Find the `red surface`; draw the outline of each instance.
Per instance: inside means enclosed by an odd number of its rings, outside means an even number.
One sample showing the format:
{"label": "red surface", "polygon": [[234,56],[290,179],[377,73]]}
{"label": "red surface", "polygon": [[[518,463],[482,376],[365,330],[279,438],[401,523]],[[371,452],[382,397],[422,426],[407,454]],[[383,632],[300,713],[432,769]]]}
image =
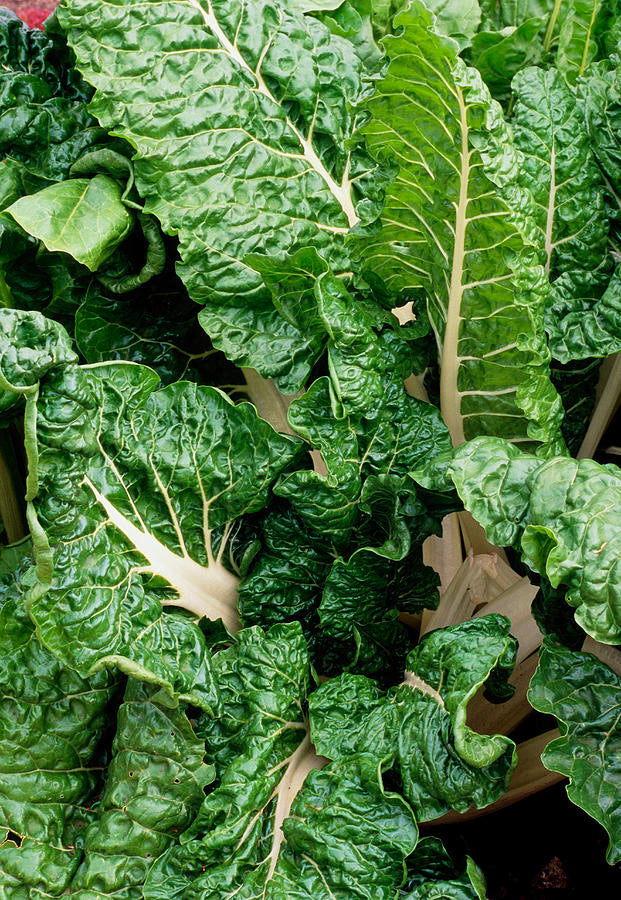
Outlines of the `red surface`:
{"label": "red surface", "polygon": [[39,3],[33,3],[32,0],[0,0],[0,4],[13,10],[31,27],[36,27],[40,28],[45,20],[57,5],[56,0],[45,0]]}

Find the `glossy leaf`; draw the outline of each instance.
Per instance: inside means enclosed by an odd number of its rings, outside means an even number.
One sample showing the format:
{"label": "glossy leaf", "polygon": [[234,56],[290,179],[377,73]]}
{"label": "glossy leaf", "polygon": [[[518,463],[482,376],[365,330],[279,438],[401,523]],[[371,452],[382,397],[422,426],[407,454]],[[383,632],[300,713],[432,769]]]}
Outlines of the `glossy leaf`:
{"label": "glossy leaf", "polygon": [[84,843],[84,857],[70,885],[68,895],[76,900],[90,900],[95,896],[112,896],[119,894],[126,900],[142,900],[145,881],[151,868],[192,821],[204,797],[204,787],[214,779],[213,768],[203,763],[204,743],[195,733],[183,706],[171,709],[157,702],[157,689],[130,679],[123,702],[119,709],[111,762],[107,770],[105,788],[97,807],[97,821],[90,825]]}
{"label": "glossy leaf", "polygon": [[[333,35],[320,21],[259,0],[241,4],[220,0],[132,3],[95,9],[88,0],[70,0],[59,13],[86,79],[98,89],[91,109],[103,125],[123,135],[138,151],[134,159],[137,188],[146,201],[145,211],[157,216],[166,232],[179,235],[181,260],[179,271],[193,299],[205,305],[200,320],[215,344],[234,361],[279,378],[282,389],[291,393],[301,386],[298,373],[291,375],[286,363],[288,353],[299,358],[305,323],[301,316],[292,324],[279,316],[259,275],[247,266],[244,259],[253,251],[277,255],[311,244],[340,272],[349,268],[342,239],[349,228],[372,213],[379,186],[368,174],[374,167],[362,149],[351,151],[346,145],[355,125],[353,110],[362,93],[363,65],[351,42]],[[116,46],[107,41],[111,29],[122,38]],[[175,34],[174,53],[168,36],[173,30]],[[153,73],[146,91],[145,72]],[[315,360],[306,359],[306,375]]]}
{"label": "glossy leaf", "polygon": [[621,804],[618,787],[621,770],[621,679],[610,668],[590,654],[569,650],[546,640],[540,653],[539,664],[528,693],[529,700],[537,711],[556,716],[562,736],[548,744],[542,756],[543,763],[550,770],[561,773],[569,778],[567,792],[570,799],[604,826],[610,838],[606,860],[612,865],[621,861]]}
{"label": "glossy leaf", "polygon": [[220,898],[224,889],[231,895],[279,900],[291,897],[330,898],[331,890],[362,898],[392,898],[404,878],[404,857],[412,851],[418,834],[410,811],[399,798],[382,792],[374,766],[363,759],[319,770],[326,762],[316,757],[308,737],[304,708],[309,686],[309,660],[299,624],[276,625],[267,632],[255,627],[241,631],[231,647],[216,654],[213,661],[218,680],[223,684],[222,715],[217,719],[201,719],[208,756],[216,766],[217,782],[190,828],[181,836],[180,845],[172,849],[152,868],[145,891],[145,900],[162,900],[174,896]]}
{"label": "glossy leaf", "polygon": [[[380,277],[394,294],[426,286],[429,317],[437,339],[441,369],[440,390],[441,410],[455,444],[481,433],[499,435],[523,443],[556,440],[561,403],[549,380],[548,355],[541,328],[546,292],[545,276],[533,247],[532,198],[517,185],[521,157],[514,149],[499,106],[491,98],[478,73],[458,59],[454,43],[434,33],[431,15],[416,1],[394,19],[395,34],[384,42],[390,65],[365,106],[371,117],[361,130],[376,160],[395,160],[400,173],[387,190],[381,230],[370,233],[360,248],[360,263]],[[411,71],[421,73],[413,82]]]}
{"label": "glossy leaf", "polygon": [[7,211],[26,232],[43,241],[48,250],[65,252],[94,272],[127,235],[132,225],[131,215],[121,201],[120,189],[114,180],[100,174],[91,179],[71,179],[48,187],[34,194],[21,198],[8,207]]}
{"label": "glossy leaf", "polygon": [[525,156],[520,180],[532,192],[536,202],[535,219],[545,257],[545,266],[552,285],[551,305],[545,316],[553,355],[563,362],[616,352],[621,346],[621,331],[615,318],[615,287],[602,298],[610,277],[611,263],[608,253],[608,219],[605,207],[603,184],[584,124],[582,108],[558,71],[529,68],[519,73],[513,81],[515,95],[514,120],[515,143]]}
{"label": "glossy leaf", "polygon": [[311,735],[318,752],[334,759],[342,759],[353,753],[368,753],[385,769],[395,768],[403,785],[403,795],[412,804],[419,820],[424,821],[438,817],[451,808],[464,812],[472,803],[481,808],[498,798],[506,789],[516,761],[514,743],[504,735],[479,735],[466,725],[467,703],[494,672],[494,684],[499,687],[510,673],[515,663],[516,642],[509,634],[510,623],[504,616],[490,615],[429,633],[408,656],[404,682],[386,692],[381,691],[376,682],[358,675],[346,675],[327,681],[310,698]]}
{"label": "glossy leaf", "polygon": [[553,587],[564,587],[568,604],[574,607],[576,622],[596,640],[617,645],[621,639],[621,570],[619,564],[621,532],[621,478],[615,465],[601,465],[590,459],[574,460],[563,456],[543,461],[534,456],[522,453],[507,443],[491,438],[479,438],[457,450],[451,467],[453,480],[465,506],[485,528],[488,539],[497,544],[521,547],[526,562],[536,571],[547,577]]}
{"label": "glossy leaf", "polygon": [[113,700],[120,678],[113,672],[100,672],[86,680],[62,665],[56,656],[39,643],[25,607],[21,584],[23,571],[29,563],[30,543],[25,542],[15,548],[3,546],[0,559],[0,897],[6,900],[37,895],[58,896],[63,893],[80,861],[91,797],[100,785],[105,759],[100,747],[113,711]]}
{"label": "glossy leaf", "polygon": [[486,886],[482,873],[470,857],[466,857],[466,868],[464,872],[459,872],[440,840],[434,837],[424,837],[418,843],[414,852],[408,861],[409,874],[407,887],[404,892],[403,900],[486,900]]}
{"label": "glossy leaf", "polygon": [[[161,604],[183,607],[197,616],[222,617],[229,628],[239,627],[236,599],[237,576],[222,564],[238,516],[261,509],[268,500],[270,484],[295,457],[299,446],[290,438],[278,435],[247,403],[237,407],[219,390],[181,381],[160,390],[153,370],[125,362],[78,367],[64,331],[38,314],[6,310],[0,314],[5,325],[2,347],[4,387],[27,394],[26,443],[29,460],[29,519],[34,537],[38,580],[29,595],[29,607],[42,639],[61,658],[84,675],[114,663],[133,676],[162,684],[168,692],[209,708],[217,701],[201,632],[190,618],[180,612],[164,613]],[[40,360],[24,373],[23,362]]]}

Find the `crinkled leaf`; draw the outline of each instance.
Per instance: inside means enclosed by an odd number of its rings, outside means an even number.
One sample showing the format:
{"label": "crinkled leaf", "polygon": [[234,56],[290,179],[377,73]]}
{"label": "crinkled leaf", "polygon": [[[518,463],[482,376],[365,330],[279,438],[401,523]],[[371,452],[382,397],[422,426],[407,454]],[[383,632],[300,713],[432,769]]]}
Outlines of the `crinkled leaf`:
{"label": "crinkled leaf", "polygon": [[[573,456],[577,455],[588,427],[595,403],[601,363],[601,358],[596,357],[563,364],[553,361],[551,367],[551,377],[563,403],[564,413],[562,431],[569,453]],[[589,316],[585,315],[584,319],[588,322]]]}
{"label": "crinkled leaf", "polygon": [[66,178],[73,162],[89,149],[105,138],[105,132],[87,110],[86,101],[92,92],[70,65],[69,54],[60,35],[45,34],[37,29],[30,29],[10,10],[2,9],[0,16],[0,154],[22,164],[31,187],[42,186],[46,181]]}
{"label": "crinkled leaf", "polygon": [[491,438],[480,438],[457,449],[451,468],[453,480],[465,506],[485,528],[488,539],[497,544],[521,546],[525,561],[535,570],[546,576],[554,587],[564,587],[568,604],[574,607],[576,622],[596,640],[617,645],[621,640],[621,479],[617,466],[600,464],[588,459],[576,460],[564,457],[552,458],[546,462],[519,451],[505,442]]}
{"label": "crinkled leaf", "polygon": [[543,48],[537,38],[544,26],[544,19],[535,17],[530,17],[516,26],[508,26],[498,31],[481,31],[474,36],[472,43],[472,61],[481,74],[493,97],[501,101],[507,100],[511,93],[511,80],[516,73],[527,66],[540,63]]}
{"label": "crinkled leaf", "polygon": [[439,32],[456,40],[461,51],[470,45],[474,36],[478,29],[481,21],[481,11],[478,0],[425,0],[425,6],[436,16],[436,27]]}
{"label": "crinkled leaf", "polygon": [[88,828],[84,845],[84,857],[71,883],[67,895],[76,900],[90,900],[94,897],[121,895],[126,900],[142,900],[145,881],[151,868],[192,821],[204,797],[204,787],[214,779],[213,767],[203,764],[204,743],[195,733],[183,706],[172,709],[158,703],[156,688],[130,679],[117,719],[117,728],[103,794],[97,805],[97,820]]}
{"label": "crinkled leaf", "polygon": [[378,228],[356,240],[361,265],[379,276],[395,294],[427,287],[429,317],[436,335],[441,363],[440,400],[443,415],[455,443],[485,432],[521,442],[556,440],[561,403],[549,380],[548,354],[541,322],[548,287],[533,244],[535,234],[531,220],[532,197],[517,185],[521,159],[513,146],[499,106],[491,98],[477,71],[465,67],[453,42],[434,33],[431,15],[416,1],[394,19],[395,34],[384,41],[390,63],[373,96],[364,103],[371,119],[360,130],[376,160],[396,162],[400,173],[386,191],[386,201]]}
{"label": "crinkled leaf", "polygon": [[575,84],[577,79],[583,75],[588,66],[599,54],[598,40],[614,15],[619,12],[618,0],[569,0],[559,20],[558,44],[556,55],[556,66],[570,84]]}
{"label": "crinkled leaf", "polygon": [[[173,695],[178,694],[203,707],[215,704],[215,691],[201,632],[187,614],[163,612],[162,605],[174,605],[238,628],[236,577],[223,564],[239,516],[259,510],[268,502],[270,483],[297,455],[299,443],[278,434],[247,403],[236,406],[219,390],[182,381],[158,390],[158,378],[151,369],[123,362],[79,367],[70,353],[56,360],[49,333],[60,334],[60,349],[68,347],[67,334],[37,313],[1,312],[6,328],[1,347],[7,387],[27,393],[26,443],[29,459],[29,518],[34,537],[39,580],[29,595],[30,612],[44,641],[59,657],[85,675],[107,665],[116,664],[135,677],[157,682]],[[26,372],[27,386],[19,388],[20,370],[11,365],[16,354],[18,364],[29,357],[42,358],[36,370]]]}
{"label": "crinkled leaf", "polygon": [[520,180],[532,193],[536,202],[535,219],[545,256],[545,266],[552,285],[551,307],[545,312],[552,354],[563,362],[614,352],[621,347],[621,328],[615,318],[615,286],[602,297],[610,276],[611,263],[608,254],[608,219],[605,207],[602,178],[591,149],[581,106],[559,72],[532,67],[520,72],[512,82],[516,98],[513,120],[515,143],[525,156]]}
{"label": "crinkled leaf", "polygon": [[440,840],[434,837],[425,837],[419,841],[412,856],[408,860],[408,877],[407,886],[403,894],[403,900],[486,900],[486,887],[484,878],[480,870],[470,857],[466,857],[466,870],[460,873]]}
{"label": "crinkled leaf", "polygon": [[481,808],[497,799],[506,789],[516,761],[514,743],[503,735],[479,735],[466,725],[467,703],[494,672],[494,682],[503,683],[514,667],[517,643],[509,634],[510,622],[504,616],[490,615],[430,633],[408,656],[405,681],[399,686],[384,693],[375,682],[362,676],[346,674],[325,683],[310,697],[311,735],[318,752],[334,759],[342,759],[353,753],[369,753],[385,768],[395,767],[402,783],[404,796],[413,806],[419,820],[433,819],[452,808],[464,812],[472,803]]}
{"label": "crinkled leaf", "polygon": [[553,715],[558,719],[561,737],[548,744],[541,758],[546,768],[567,776],[570,781],[567,792],[570,799],[605,827],[610,839],[606,860],[612,865],[621,861],[621,801],[618,788],[621,774],[621,679],[610,668],[590,654],[569,650],[546,640],[540,652],[539,665],[531,682],[528,699],[537,711]]}
{"label": "crinkled leaf", "polygon": [[[179,271],[193,299],[206,305],[199,318],[216,345],[234,361],[280,379],[281,388],[291,393],[301,386],[299,371],[289,372],[288,354],[300,362],[306,324],[300,317],[293,325],[279,316],[259,275],[244,263],[253,251],[277,255],[311,244],[339,271],[349,269],[343,234],[361,218],[372,216],[380,182],[369,174],[375,168],[362,148],[352,151],[346,145],[355,125],[353,109],[363,91],[363,65],[350,41],[334,35],[320,21],[259,0],[243,4],[226,0],[182,0],[176,3],[134,2],[95,9],[87,0],[69,0],[59,14],[84,75],[97,89],[91,109],[104,126],[122,135],[138,150],[134,158],[137,188],[146,201],[145,210],[159,217],[165,232],[179,235],[181,260]],[[114,46],[107,40],[111,30],[120,37]],[[314,360],[306,360],[306,375]]]}
{"label": "crinkled leaf", "polygon": [[166,273],[140,289],[118,296],[96,284],[91,284],[75,316],[75,337],[79,350],[86,360],[91,363],[112,360],[126,360],[148,365],[156,371],[165,385],[186,378],[194,382],[217,384],[223,381],[233,384],[240,374],[224,359],[223,355],[213,350],[205,333],[196,325],[196,308],[177,277]]}
{"label": "crinkled leaf", "polygon": [[317,467],[284,474],[273,490],[288,501],[303,525],[302,532],[291,539],[285,534],[286,526],[298,533],[300,525],[270,514],[262,525],[264,550],[258,554],[241,588],[241,602],[246,620],[263,624],[294,617],[303,620],[312,648],[314,662],[323,673],[339,671],[345,666],[388,680],[390,672],[399,677],[411,639],[396,618],[400,610],[417,611],[437,605],[437,579],[422,563],[421,541],[438,527],[439,517],[429,512],[403,479],[408,470],[451,446],[448,433],[436,408],[406,394],[404,380],[411,370],[411,351],[395,317],[354,297],[309,251],[280,266],[256,259],[252,262],[268,272],[284,295],[304,296],[309,313],[314,299],[316,315],[326,334],[329,376],[318,378],[303,395],[291,402],[288,418],[292,428],[311,445]]}
{"label": "crinkled leaf", "polygon": [[114,672],[100,672],[86,680],[64,667],[56,656],[39,643],[25,608],[20,572],[28,562],[29,541],[15,547],[2,548],[0,564],[0,896],[4,899],[38,895],[57,896],[63,893],[79,863],[91,797],[101,782],[104,759],[99,746],[109,722],[112,702],[119,680]]}
{"label": "crinkled leaf", "polygon": [[330,898],[333,891],[361,898],[393,898],[404,877],[404,859],[413,849],[417,835],[412,813],[398,797],[382,792],[372,760],[356,759],[319,771],[312,768],[326,763],[315,756],[308,738],[304,709],[309,687],[309,658],[299,624],[276,625],[267,632],[254,628],[242,630],[230,648],[214,655],[213,665],[223,686],[221,716],[216,719],[201,718],[208,757],[216,766],[217,782],[190,828],[181,836],[180,845],[173,848],[152,868],[145,891],[146,900],[169,900],[176,897],[219,898],[223,896],[285,900],[291,897]]}

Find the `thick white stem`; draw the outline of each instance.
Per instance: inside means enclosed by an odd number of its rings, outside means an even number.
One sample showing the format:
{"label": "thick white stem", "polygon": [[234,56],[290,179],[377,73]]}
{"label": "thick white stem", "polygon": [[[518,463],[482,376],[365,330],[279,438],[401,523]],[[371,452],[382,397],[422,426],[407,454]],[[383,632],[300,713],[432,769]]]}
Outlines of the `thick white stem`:
{"label": "thick white stem", "polygon": [[278,789],[274,823],[273,840],[269,855],[270,863],[267,881],[273,876],[284,837],[282,826],[285,820],[289,816],[292,804],[310,771],[322,768],[327,764],[328,760],[317,755],[311,742],[308,731],[303,740],[290,758],[284,775]]}
{"label": "thick white stem", "polygon": [[430,696],[442,707],[444,707],[444,702],[440,693],[430,685],[413,672],[406,670],[402,684],[411,688],[417,690]]}
{"label": "thick white stem", "polygon": [[129,520],[86,477],[85,482],[113,525],[122,532],[134,547],[148,561],[142,570],[157,574],[166,580],[177,593],[176,598],[168,600],[168,604],[182,607],[201,617],[205,616],[213,620],[220,618],[231,633],[238,631],[241,626],[237,603],[238,578],[229,572],[215,560],[205,567],[187,555],[178,555],[160,542],[151,534],[142,530]]}
{"label": "thick white stem", "polygon": [[253,368],[242,368],[242,373],[247,384],[246,392],[250,400],[261,417],[272,425],[276,431],[289,434],[295,434],[287,419],[289,407],[292,401],[297,395],[285,395],[279,390],[271,379],[267,379],[262,376]]}
{"label": "thick white stem", "polygon": [[[243,367],[242,371],[247,385],[246,393],[262,418],[270,423],[277,431],[294,435],[295,433],[288,421],[288,411],[292,401],[301,394],[285,395],[279,390],[271,379],[263,378],[255,369]],[[314,469],[318,474],[327,475],[327,469],[319,450],[311,450],[310,454]]]}

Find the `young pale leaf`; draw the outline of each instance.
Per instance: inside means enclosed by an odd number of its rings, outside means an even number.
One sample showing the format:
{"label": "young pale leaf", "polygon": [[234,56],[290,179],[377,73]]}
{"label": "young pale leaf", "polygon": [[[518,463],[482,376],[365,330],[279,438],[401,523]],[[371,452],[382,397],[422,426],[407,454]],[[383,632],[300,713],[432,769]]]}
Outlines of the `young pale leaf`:
{"label": "young pale leaf", "polygon": [[56,656],[39,643],[25,608],[21,585],[20,568],[29,563],[30,541],[16,547],[2,547],[0,560],[0,897],[9,899],[36,895],[57,896],[63,893],[79,863],[85,828],[90,818],[87,807],[102,778],[103,762],[99,747],[109,721],[112,701],[120,680],[115,672],[103,671],[85,680],[63,666]]}
{"label": "young pale leaf", "polygon": [[68,893],[71,900],[90,900],[94,897],[121,895],[126,900],[142,900],[147,874],[156,861],[178,839],[178,835],[191,823],[204,797],[204,787],[214,779],[213,768],[203,763],[204,743],[195,733],[183,707],[171,709],[158,703],[155,687],[129,680],[123,703],[118,710],[117,727],[104,792],[96,808],[98,817],[86,833],[83,860],[72,881]]}
{"label": "young pale leaf", "polygon": [[122,202],[120,188],[114,180],[104,175],[98,175],[91,179],[72,179],[49,186],[38,192],[18,199],[6,210],[27,233],[42,241],[48,250],[65,252],[92,271],[96,271],[104,260],[108,257],[127,235],[132,227],[132,216]]}
{"label": "young pale leaf", "polygon": [[[352,43],[333,34],[318,19],[288,11],[286,4],[221,0],[180,0],[163,3],[132,2],[95,9],[88,0],[69,0],[59,14],[86,79],[98,89],[91,108],[102,124],[125,137],[137,150],[134,160],[137,188],[146,201],[145,210],[159,217],[165,232],[179,235],[181,260],[179,271],[193,299],[206,305],[199,318],[213,340],[232,360],[278,378],[283,391],[296,392],[316,359],[312,352],[301,354],[308,323],[298,314],[292,323],[279,316],[261,278],[244,260],[252,252],[279,254],[312,244],[340,271],[349,270],[343,235],[362,218],[376,215],[376,203],[365,195],[378,195],[379,182],[368,174],[375,168],[363,150],[347,147],[355,124],[353,110],[362,93],[363,65]],[[118,34],[119,40],[112,45],[109,34]],[[297,360],[297,369],[291,371],[290,358]]]}
{"label": "young pale leaf", "polygon": [[528,698],[533,707],[543,713],[554,715],[558,720],[562,736],[548,744],[541,758],[547,769],[566,775],[570,781],[567,792],[570,799],[604,826],[610,837],[607,859],[611,865],[621,862],[621,801],[618,788],[621,774],[621,679],[610,668],[590,654],[570,650],[546,640],[540,652],[539,665],[531,682]]}
{"label": "young pale leaf", "polygon": [[576,460],[560,456],[546,461],[521,452],[507,443],[495,438],[479,438],[457,449],[451,466],[452,478],[465,506],[485,528],[488,539],[499,545],[521,546],[525,561],[535,570],[546,576],[554,587],[564,586],[568,603],[574,607],[576,622],[596,640],[613,644],[621,643],[621,478],[617,466],[600,464],[588,459]]}
{"label": "young pale leaf", "polygon": [[364,104],[371,118],[360,130],[376,160],[396,160],[400,173],[388,188],[379,231],[371,231],[359,246],[361,264],[379,276],[394,293],[426,287],[429,317],[437,339],[441,368],[440,391],[441,410],[455,444],[481,433],[497,435],[522,443],[556,440],[561,405],[549,379],[548,354],[542,327],[547,285],[532,242],[535,237],[530,217],[533,198],[516,184],[521,161],[513,146],[499,106],[492,100],[478,73],[459,60],[455,43],[435,33],[431,16],[417,0],[395,17],[395,34],[384,41],[390,63],[373,96]]}
{"label": "young pale leaf", "polygon": [[386,692],[380,690],[377,683],[361,676],[347,674],[324,683],[310,698],[311,735],[318,752],[334,759],[343,759],[353,753],[368,753],[384,768],[396,767],[402,782],[404,796],[413,806],[420,821],[432,820],[452,808],[463,813],[472,804],[482,807],[496,800],[506,789],[517,760],[513,742],[504,736],[478,734],[466,725],[467,703],[494,672],[494,686],[502,685],[514,666],[517,644],[509,634],[510,621],[502,616],[490,615],[429,633],[408,656],[404,683]]}
{"label": "young pale leaf", "polygon": [[[275,432],[248,403],[236,406],[219,390],[181,381],[158,391],[158,378],[151,369],[123,362],[78,367],[64,331],[38,314],[6,310],[0,313],[3,387],[27,394],[26,445],[29,459],[28,498],[39,580],[29,594],[29,610],[45,643],[83,675],[115,663],[130,675],[162,684],[169,691],[202,706],[212,706],[216,698],[201,632],[187,615],[163,612],[162,604],[181,607],[197,616],[220,618],[233,630],[239,627],[236,575],[225,567],[238,517],[261,509],[267,501],[271,482],[297,455],[300,444]],[[33,358],[40,362],[23,373],[23,365]],[[49,333],[60,338],[55,347]]]}

